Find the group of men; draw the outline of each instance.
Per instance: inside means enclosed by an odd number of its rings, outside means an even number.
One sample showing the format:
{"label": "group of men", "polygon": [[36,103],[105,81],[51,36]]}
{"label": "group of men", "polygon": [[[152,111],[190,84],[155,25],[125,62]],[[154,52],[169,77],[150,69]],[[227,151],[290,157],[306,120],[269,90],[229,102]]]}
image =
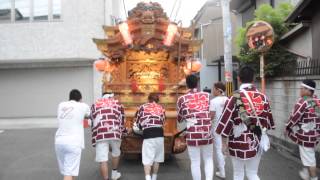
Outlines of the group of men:
{"label": "group of men", "polygon": [[[204,163],[205,180],[212,180],[214,175],[214,165],[213,161],[214,147],[218,166],[216,176],[225,180],[225,156],[229,153],[233,166],[233,180],[243,180],[245,175],[250,180],[259,180],[258,170],[261,157],[270,147],[270,142],[266,131],[276,128],[274,122],[268,98],[254,86],[254,71],[250,66],[245,66],[240,69],[238,79],[241,84],[239,90],[234,92],[231,97],[226,97],[224,84],[220,82],[215,83],[213,87],[214,98],[210,101],[210,93],[198,91],[198,76],[189,74],[186,78],[186,83],[189,91],[177,99],[177,119],[179,123],[185,123],[186,127],[184,136],[186,140],[188,153],[191,164],[191,173],[194,180],[201,180],[201,156]],[[89,106],[81,102],[81,93],[77,90],[71,90],[69,101],[61,103],[58,108],[59,127],[56,133],[55,145],[60,171],[65,180],[73,179],[78,176],[80,163],[81,151],[84,147],[83,119],[90,116],[92,120],[92,143],[96,150],[96,161],[100,163],[100,171],[104,180],[108,180],[108,153],[111,146],[112,164],[111,180],[120,179],[121,174],[117,169],[119,164],[121,139],[124,134],[133,132],[131,128],[125,128],[124,123],[125,119],[123,106],[114,98],[112,93],[107,93],[93,104],[90,111]],[[314,94],[316,83],[312,80],[304,80],[301,85],[300,93],[301,97],[297,102],[286,126],[285,132],[299,147],[301,160],[305,168],[298,173],[305,180],[317,180],[315,150],[320,134],[320,101]],[[142,131],[143,142],[142,149],[142,161],[144,168],[146,180],[156,180],[160,162],[164,162],[164,140],[163,127],[165,119],[165,110],[159,103],[159,96],[155,93],[151,93],[148,98],[148,102],[139,107],[135,117],[136,127]]]}
{"label": "group of men", "polygon": [[[116,180],[120,178],[121,174],[118,169],[121,151],[121,140],[123,135],[132,133],[132,128],[125,128],[125,122],[124,109],[118,100],[114,98],[114,94],[110,92],[104,93],[103,97],[97,100],[90,108],[87,104],[81,102],[82,96],[79,90],[73,89],[69,95],[69,101],[60,103],[58,107],[58,113],[59,127],[56,133],[55,140],[55,147],[60,173],[64,176],[64,180],[72,180],[78,176],[82,149],[84,149],[84,134],[83,121],[86,117],[91,119],[90,123],[92,132],[92,144],[95,148],[96,154],[95,161],[100,164],[100,173],[104,180],[109,180],[108,168],[109,152],[111,148],[111,165],[112,163],[111,179]],[[164,139],[163,128],[165,117],[165,110],[159,103],[159,96],[155,93],[151,93],[148,97],[149,102],[140,106],[135,117],[137,126],[142,132],[143,141],[142,150],[142,162],[144,166],[146,180],[156,180],[159,167],[159,163],[164,162]]]}

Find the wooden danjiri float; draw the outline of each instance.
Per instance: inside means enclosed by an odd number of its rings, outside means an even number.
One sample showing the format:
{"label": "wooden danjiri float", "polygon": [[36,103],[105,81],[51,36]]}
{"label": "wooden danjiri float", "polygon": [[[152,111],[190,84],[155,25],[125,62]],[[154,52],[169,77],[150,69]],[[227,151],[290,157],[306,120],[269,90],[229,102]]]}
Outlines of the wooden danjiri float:
{"label": "wooden danjiri float", "polygon": [[[194,53],[198,51],[202,42],[199,40],[195,40],[193,36],[194,26],[187,28],[183,28],[178,24],[171,22],[159,3],[152,2],[148,3],[140,2],[136,7],[129,11],[127,20],[114,26],[103,26],[107,39],[92,39],[105,58],[95,61],[96,69],[104,73],[103,80],[103,92],[112,91],[125,107],[126,123],[126,127],[132,127],[134,122],[134,116],[139,106],[147,101],[147,96],[152,92],[158,92],[160,96],[160,103],[166,108],[166,119],[164,127],[165,143],[165,154],[178,153],[173,151],[175,141],[175,137],[178,132],[176,117],[176,102],[178,97],[186,92],[185,79],[186,75],[200,70],[201,66],[200,62],[193,59]],[[124,137],[122,143],[122,151],[125,155],[141,153],[142,141],[141,137],[133,134]]]}

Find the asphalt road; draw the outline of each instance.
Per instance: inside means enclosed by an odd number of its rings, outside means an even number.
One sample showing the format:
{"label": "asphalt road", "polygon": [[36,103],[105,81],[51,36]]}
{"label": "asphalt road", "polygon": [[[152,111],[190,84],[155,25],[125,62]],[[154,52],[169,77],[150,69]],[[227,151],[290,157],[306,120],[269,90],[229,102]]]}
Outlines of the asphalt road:
{"label": "asphalt road", "polygon": [[[58,180],[63,178],[59,173],[54,150],[54,137],[55,129],[20,129],[18,130],[8,130],[0,131],[0,180]],[[259,173],[261,180],[299,180],[298,172],[301,167],[300,161],[286,156],[274,149],[270,149],[267,153],[263,155],[260,165]],[[185,153],[174,156],[161,165],[158,180],[192,180],[187,153]],[[83,152],[81,162],[79,180],[101,180],[98,169],[98,164],[94,162],[94,150],[89,143],[90,141],[90,133],[87,129],[86,136],[86,148]],[[143,168],[140,159],[128,160],[122,158],[119,169],[123,176],[120,180],[144,180]],[[227,179],[232,179],[232,168],[230,160],[228,158],[226,167],[227,173]]]}

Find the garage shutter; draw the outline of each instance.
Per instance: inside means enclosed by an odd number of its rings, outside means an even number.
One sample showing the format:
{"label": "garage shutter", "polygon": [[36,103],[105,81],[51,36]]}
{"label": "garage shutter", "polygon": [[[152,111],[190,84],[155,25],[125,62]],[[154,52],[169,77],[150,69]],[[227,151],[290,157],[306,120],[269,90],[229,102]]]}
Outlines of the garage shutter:
{"label": "garage shutter", "polygon": [[36,117],[56,117],[57,105],[62,101],[68,100],[69,91],[74,88],[79,89],[82,93],[84,102],[92,103],[93,97],[93,72],[92,67],[49,67],[45,68],[10,69],[0,69],[0,118],[13,118]]}

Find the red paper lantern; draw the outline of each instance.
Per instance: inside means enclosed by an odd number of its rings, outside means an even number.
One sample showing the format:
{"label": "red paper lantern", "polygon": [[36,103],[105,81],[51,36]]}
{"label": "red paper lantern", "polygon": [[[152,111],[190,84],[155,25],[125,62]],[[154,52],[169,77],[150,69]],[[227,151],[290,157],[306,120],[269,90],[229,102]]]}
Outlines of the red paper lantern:
{"label": "red paper lantern", "polygon": [[161,92],[165,90],[165,85],[163,79],[159,79],[158,90]]}
{"label": "red paper lantern", "polygon": [[96,60],[95,63],[95,67],[97,71],[102,72],[105,70],[106,65],[106,61],[104,60],[99,59],[101,60]]}
{"label": "red paper lantern", "polygon": [[185,73],[187,72],[190,73],[195,72],[199,72],[202,66],[201,62],[198,60],[195,60],[191,61],[187,61]]}
{"label": "red paper lantern", "polygon": [[185,66],[183,70],[185,71],[183,72],[187,75],[190,75],[192,73],[191,69],[189,69]]}
{"label": "red paper lantern", "polygon": [[176,34],[178,30],[178,28],[176,24],[171,23],[170,25],[169,23],[167,30],[166,35],[164,39],[163,44],[167,46],[171,46],[175,37]]}
{"label": "red paper lantern", "polygon": [[115,67],[116,66],[112,64],[108,61],[107,60],[105,66],[104,71],[107,72],[112,73],[110,72],[114,71]]}
{"label": "red paper lantern", "polygon": [[132,80],[131,83],[131,88],[132,92],[137,92],[138,90],[138,86],[136,81],[134,80]]}
{"label": "red paper lantern", "polygon": [[130,33],[128,24],[125,22],[122,23],[118,25],[119,29],[120,32],[123,38],[126,45],[132,44],[133,41]]}

